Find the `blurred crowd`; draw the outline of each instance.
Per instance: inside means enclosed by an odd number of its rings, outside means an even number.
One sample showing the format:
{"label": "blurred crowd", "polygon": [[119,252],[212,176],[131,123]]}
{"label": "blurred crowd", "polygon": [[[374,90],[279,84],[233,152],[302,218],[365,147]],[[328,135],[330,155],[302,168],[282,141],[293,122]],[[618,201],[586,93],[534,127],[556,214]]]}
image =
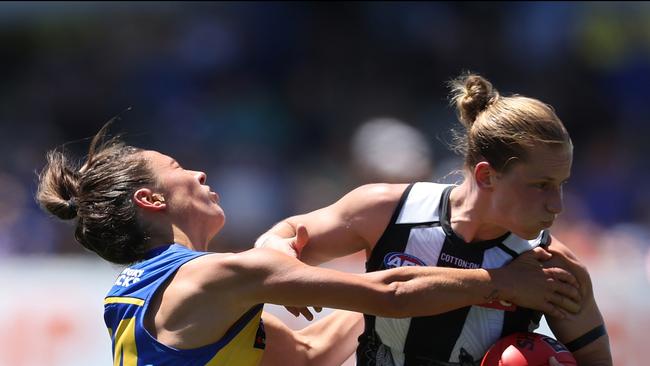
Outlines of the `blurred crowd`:
{"label": "blurred crowd", "polygon": [[[54,310],[49,308],[15,317],[26,304],[39,305],[40,293],[51,286],[40,278],[68,273],[58,264],[68,253],[96,260],[73,241],[73,221],[65,225],[41,212],[34,201],[37,177],[49,149],[62,146],[82,159],[92,136],[110,118],[120,115],[112,131],[125,134],[126,142],[172,155],[186,168],[206,171],[210,187],[219,193],[228,220],[225,228],[212,244],[212,249],[240,251],[250,247],[257,236],[281,218],[327,205],[356,186],[370,182],[459,182],[462,162],[450,149],[454,129],[461,129],[449,100],[445,82],[467,70],[483,74],[504,94],[517,93],[532,96],[552,105],[571,133],[575,147],[573,174],[565,189],[565,210],[551,231],[576,251],[589,269],[612,342],[616,365],[646,365],[638,350],[647,346],[650,267],[650,172],[646,159],[650,149],[650,2],[343,2],[301,3],[279,2],[0,2],[0,268],[8,278],[22,279],[3,301],[6,329],[26,330],[25,319]],[[11,330],[6,339],[24,347],[42,332],[31,330],[24,339]],[[62,292],[86,294],[98,285],[91,280]],[[68,317],[75,301],[62,304],[60,313]],[[23,277],[23,263],[42,275]],[[361,258],[344,268],[358,271]],[[87,278],[103,277],[103,272],[86,272]],[[57,293],[49,300],[67,301]],[[78,338],[73,338],[70,347],[77,350]],[[70,318],[67,325],[78,325],[78,319]]]}
{"label": "blurred crowd", "polygon": [[229,224],[214,244],[236,251],[250,247],[257,234],[285,216],[326,205],[357,185],[373,181],[456,181],[461,162],[449,148],[452,128],[461,128],[448,101],[445,82],[468,69],[488,77],[503,94],[517,93],[533,96],[552,105],[569,130],[575,145],[573,176],[565,189],[566,210],[554,230],[587,256],[607,245],[609,238],[624,238],[626,246],[613,239],[614,246],[647,253],[650,222],[650,172],[645,161],[650,151],[650,31],[650,3],[557,3],[535,2],[499,3],[174,3],[108,3],[8,2],[0,4],[0,71],[0,256],[51,253],[84,253],[72,238],[72,223],[65,226],[41,213],[33,200],[37,173],[44,164],[45,151],[61,144],[82,158],[90,138],[110,117],[121,115],[112,131],[125,133],[128,143],[159,150],[177,158],[187,168],[207,171],[209,185],[220,193]]}

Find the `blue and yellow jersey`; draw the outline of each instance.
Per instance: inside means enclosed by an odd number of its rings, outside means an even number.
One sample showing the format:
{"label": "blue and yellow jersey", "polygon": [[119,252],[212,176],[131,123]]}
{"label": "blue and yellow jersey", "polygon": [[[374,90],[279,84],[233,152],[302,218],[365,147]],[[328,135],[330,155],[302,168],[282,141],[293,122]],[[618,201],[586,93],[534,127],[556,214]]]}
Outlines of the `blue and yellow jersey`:
{"label": "blue and yellow jersey", "polygon": [[159,342],[144,328],[144,315],[151,300],[157,289],[184,264],[191,260],[209,253],[193,251],[177,243],[154,250],[148,254],[147,259],[123,270],[119,275],[104,301],[104,317],[112,342],[114,366],[203,365],[217,366],[224,365],[257,365],[262,355],[265,339],[263,325],[261,320],[262,304],[255,306],[242,316],[226,333],[219,341],[199,348],[184,350],[175,349]]}

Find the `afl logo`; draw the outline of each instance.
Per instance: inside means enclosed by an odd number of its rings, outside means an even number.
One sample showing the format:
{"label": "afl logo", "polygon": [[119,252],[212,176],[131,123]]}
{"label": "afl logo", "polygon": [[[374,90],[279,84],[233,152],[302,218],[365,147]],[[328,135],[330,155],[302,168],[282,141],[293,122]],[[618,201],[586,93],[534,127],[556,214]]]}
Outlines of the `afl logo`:
{"label": "afl logo", "polygon": [[392,252],[385,255],[383,263],[385,268],[387,269],[405,266],[427,266],[423,261],[416,257],[405,253],[397,252]]}

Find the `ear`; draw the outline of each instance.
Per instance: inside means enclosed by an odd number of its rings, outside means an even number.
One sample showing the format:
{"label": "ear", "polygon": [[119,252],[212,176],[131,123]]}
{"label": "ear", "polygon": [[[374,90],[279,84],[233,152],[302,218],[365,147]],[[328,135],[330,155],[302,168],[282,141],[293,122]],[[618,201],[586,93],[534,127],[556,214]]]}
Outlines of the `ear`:
{"label": "ear", "polygon": [[153,192],[147,188],[141,188],[136,191],[133,195],[133,200],[135,204],[139,207],[148,211],[161,211],[166,209],[166,205],[164,197],[162,194]]}
{"label": "ear", "polygon": [[484,189],[492,190],[494,187],[495,180],[497,177],[497,172],[491,167],[490,162],[482,161],[477,163],[474,169],[474,177],[477,184],[479,188]]}

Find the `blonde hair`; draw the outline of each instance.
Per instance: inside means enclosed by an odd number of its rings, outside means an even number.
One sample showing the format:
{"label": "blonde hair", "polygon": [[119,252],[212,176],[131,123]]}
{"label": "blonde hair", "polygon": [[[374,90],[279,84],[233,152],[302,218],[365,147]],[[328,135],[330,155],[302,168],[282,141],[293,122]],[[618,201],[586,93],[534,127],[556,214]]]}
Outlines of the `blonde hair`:
{"label": "blonde hair", "polygon": [[488,80],[478,75],[466,73],[453,80],[449,84],[451,91],[451,101],[456,107],[459,121],[465,128],[465,133],[456,134],[455,149],[463,154],[466,167],[472,169],[478,162],[487,161],[498,171],[505,172],[513,161],[526,163],[531,146],[539,143],[558,147],[571,142],[569,135],[561,120],[557,116],[552,107],[536,99],[518,95],[503,97]]}

